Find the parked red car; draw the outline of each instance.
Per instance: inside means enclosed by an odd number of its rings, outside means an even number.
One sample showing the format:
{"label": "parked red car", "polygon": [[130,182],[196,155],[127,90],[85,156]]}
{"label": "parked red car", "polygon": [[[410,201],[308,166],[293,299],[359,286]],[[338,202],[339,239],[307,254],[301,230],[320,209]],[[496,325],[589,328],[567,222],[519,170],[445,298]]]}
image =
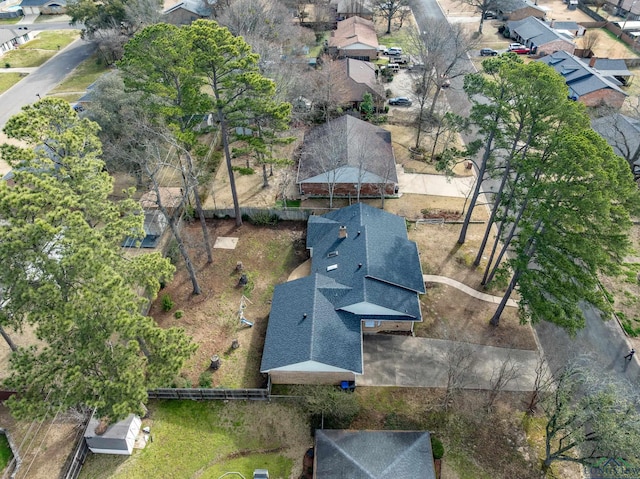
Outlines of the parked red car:
{"label": "parked red car", "polygon": [[529,54],[531,50],[530,49],[530,48],[523,46],[522,46],[508,50],[511,52],[518,54]]}

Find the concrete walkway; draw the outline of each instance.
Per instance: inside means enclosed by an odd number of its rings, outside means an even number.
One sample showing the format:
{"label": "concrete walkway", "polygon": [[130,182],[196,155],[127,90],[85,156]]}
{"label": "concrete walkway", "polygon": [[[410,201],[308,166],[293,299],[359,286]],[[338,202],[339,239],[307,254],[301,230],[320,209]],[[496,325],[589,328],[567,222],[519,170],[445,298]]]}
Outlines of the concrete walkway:
{"label": "concrete walkway", "polygon": [[[502,301],[502,297],[490,295],[482,292],[477,291],[458,281],[447,277],[434,275],[423,275],[424,282],[430,282],[446,284],[459,290],[477,299],[488,302],[498,304]],[[507,302],[507,306],[513,307],[517,307],[518,303],[514,300],[510,299]]]}
{"label": "concrete walkway", "polygon": [[534,351],[510,349],[444,340],[393,335],[365,335],[363,342],[364,375],[356,377],[356,384],[360,386],[387,386],[443,388],[447,383],[447,367],[450,362],[450,352],[462,347],[471,353],[470,365],[463,373],[463,389],[491,389],[491,375],[500,368],[505,361],[511,359],[518,367],[518,376],[506,385],[504,391],[529,391],[533,389],[538,353]]}

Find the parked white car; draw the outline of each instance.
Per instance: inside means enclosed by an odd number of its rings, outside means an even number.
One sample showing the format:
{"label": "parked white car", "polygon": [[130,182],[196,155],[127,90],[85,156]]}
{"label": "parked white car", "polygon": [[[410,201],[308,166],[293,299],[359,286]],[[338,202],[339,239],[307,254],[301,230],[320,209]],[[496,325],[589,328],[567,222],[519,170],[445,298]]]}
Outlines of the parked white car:
{"label": "parked white car", "polygon": [[385,53],[388,55],[393,56],[398,55],[402,55],[402,48],[400,47],[389,47],[391,48],[387,49]]}

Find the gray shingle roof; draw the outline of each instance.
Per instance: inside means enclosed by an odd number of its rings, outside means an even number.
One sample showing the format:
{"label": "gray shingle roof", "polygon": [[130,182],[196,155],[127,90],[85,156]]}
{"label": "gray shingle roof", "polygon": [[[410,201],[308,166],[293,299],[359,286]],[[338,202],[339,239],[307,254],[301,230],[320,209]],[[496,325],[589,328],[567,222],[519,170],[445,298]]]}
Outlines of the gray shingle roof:
{"label": "gray shingle roof", "polygon": [[350,288],[322,275],[315,274],[276,286],[273,297],[261,367],[261,372],[310,361],[362,374],[362,356],[360,319],[352,314],[336,311],[333,303]]}
{"label": "gray shingle roof", "polygon": [[211,15],[211,11],[210,9],[203,0],[183,0],[175,5],[163,11],[163,14],[169,14],[179,9],[183,9],[190,12],[203,17],[207,17]]}
{"label": "gray shingle roof", "polygon": [[[608,76],[622,76],[620,77],[632,76],[632,73],[628,69],[626,64],[623,59],[596,58],[593,68],[602,74]],[[585,64],[589,65],[591,59],[585,58],[579,59]]]}
{"label": "gray shingle roof", "polygon": [[552,67],[565,78],[566,83],[570,89],[570,94],[574,93],[579,97],[586,94],[603,89],[612,89],[621,93],[627,96],[627,94],[619,88],[620,83],[612,77],[606,76],[584,63],[577,57],[564,51],[559,51],[543,57],[538,60]]}
{"label": "gray shingle roof", "polygon": [[[261,372],[311,361],[357,373],[362,373],[361,321],[365,319],[404,321],[421,321],[418,293],[426,292],[416,244],[408,239],[404,218],[364,204],[358,203],[322,216],[311,216],[308,222],[307,245],[312,251],[312,264],[310,276],[279,285],[275,288],[264,347]],[[339,238],[339,227],[346,227],[347,238]]]}
{"label": "gray shingle roof", "polygon": [[49,0],[22,0],[22,1],[19,6],[27,6],[34,7],[43,6],[49,4],[53,4],[62,6],[66,6],[66,0],[59,0],[55,1]]}
{"label": "gray shingle roof", "polygon": [[316,430],[315,440],[316,476],[325,479],[436,479],[429,433],[425,431],[360,431],[338,430]]}
{"label": "gray shingle roof", "polygon": [[[613,149],[615,153],[623,157],[633,157],[636,152],[640,149],[640,120],[639,120],[618,113],[602,117],[592,120],[592,128],[604,138]],[[635,175],[640,175],[640,159],[633,164],[633,170]]]}
{"label": "gray shingle roof", "polygon": [[574,42],[566,38],[566,36],[555,31],[547,24],[539,19],[534,17],[528,17],[518,21],[512,21],[508,22],[508,27],[511,32],[515,32],[520,38],[522,38],[527,46],[540,46],[553,41],[562,40],[570,44]]}
{"label": "gray shingle roof", "polygon": [[544,14],[544,10],[530,1],[524,0],[500,0],[498,10],[504,13],[511,13],[528,7],[533,8],[539,11]]}
{"label": "gray shingle roof", "polygon": [[0,29],[0,44],[3,44],[12,40],[15,38],[23,37],[22,36],[28,33],[11,29]]}
{"label": "gray shingle roof", "polygon": [[376,184],[397,183],[394,156],[391,141],[391,133],[384,129],[348,115],[345,115],[315,128],[305,135],[303,149],[298,174],[298,183],[327,183],[328,178],[338,183],[357,183],[360,176],[360,184],[371,183]]}
{"label": "gray shingle roof", "polygon": [[552,28],[553,28],[557,30],[567,30],[571,31],[575,30],[579,30],[580,26],[577,22],[573,21],[553,21]]}

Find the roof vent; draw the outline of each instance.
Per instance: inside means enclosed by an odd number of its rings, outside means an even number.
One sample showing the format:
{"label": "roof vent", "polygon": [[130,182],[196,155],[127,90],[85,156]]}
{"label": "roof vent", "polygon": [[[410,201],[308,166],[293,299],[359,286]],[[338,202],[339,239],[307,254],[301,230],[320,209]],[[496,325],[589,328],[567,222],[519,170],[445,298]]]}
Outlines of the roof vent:
{"label": "roof vent", "polygon": [[340,226],[339,231],[339,239],[344,239],[348,237],[347,231],[347,227],[345,226]]}
{"label": "roof vent", "polygon": [[336,251],[332,251],[328,253],[327,257],[329,258],[338,256],[338,254],[339,254],[337,250]]}
{"label": "roof vent", "polygon": [[327,272],[335,270],[339,267],[338,266],[337,264],[335,264],[327,266],[326,271],[327,269]]}
{"label": "roof vent", "polygon": [[362,268],[362,263],[358,263],[358,269]]}

